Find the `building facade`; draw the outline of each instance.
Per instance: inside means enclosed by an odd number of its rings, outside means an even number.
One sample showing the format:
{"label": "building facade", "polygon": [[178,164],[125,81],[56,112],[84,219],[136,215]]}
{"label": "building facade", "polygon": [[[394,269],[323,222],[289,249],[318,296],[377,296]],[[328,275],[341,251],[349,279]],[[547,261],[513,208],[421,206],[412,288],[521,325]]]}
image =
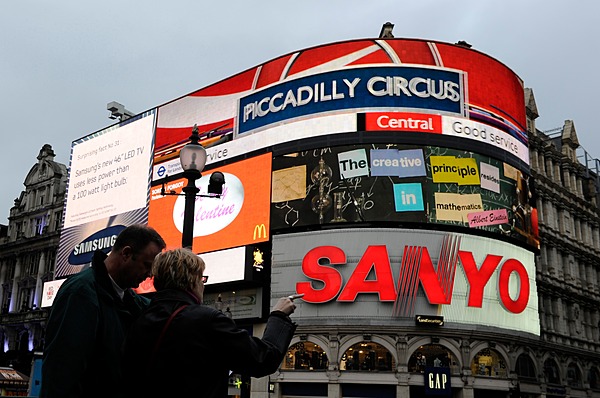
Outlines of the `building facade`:
{"label": "building facade", "polygon": [[[412,39],[386,37],[333,43],[289,53],[73,142],[63,228],[56,257],[56,279],[85,269],[95,249],[109,251],[117,231],[135,222],[147,223],[159,231],[171,249],[180,246],[184,216],[183,179],[177,156],[195,125],[202,131],[201,142],[207,149],[207,168],[195,185],[206,194],[210,171],[222,171],[226,184],[221,198],[198,198],[195,205],[193,250],[204,258],[210,279],[206,287],[205,304],[221,309],[254,334],[260,335],[268,310],[279,297],[302,292],[294,318],[300,326],[278,373],[249,382],[233,374],[230,394],[258,397],[415,397],[442,395],[460,398],[531,397],[600,397],[599,259],[598,163],[580,148],[572,121],[551,133],[535,129],[538,112],[533,93],[509,67],[461,42],[454,44]],[[152,281],[144,282],[138,292],[152,292]]]}
{"label": "building facade", "polygon": [[21,192],[14,205],[10,210],[9,223],[0,239],[0,302],[1,306],[0,323],[0,335],[4,354],[2,366],[12,365],[28,375],[31,365],[32,353],[34,349],[42,350],[45,324],[49,310],[41,308],[43,284],[54,279],[53,274],[60,233],[67,176],[67,169],[65,165],[54,161],[55,153],[51,146],[46,144],[41,149],[37,158],[37,163],[31,168],[24,181],[25,190]]}

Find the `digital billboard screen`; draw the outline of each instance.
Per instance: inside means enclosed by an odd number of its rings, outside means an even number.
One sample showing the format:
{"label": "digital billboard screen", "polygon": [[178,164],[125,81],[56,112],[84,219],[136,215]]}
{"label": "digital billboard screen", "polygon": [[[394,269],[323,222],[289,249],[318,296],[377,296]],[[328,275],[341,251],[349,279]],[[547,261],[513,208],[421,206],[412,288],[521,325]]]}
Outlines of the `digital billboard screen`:
{"label": "digital billboard screen", "polygon": [[437,231],[422,231],[391,228],[352,228],[273,235],[272,301],[279,297],[302,292],[304,296],[296,301],[297,308],[293,316],[300,322],[336,324],[345,324],[350,318],[353,325],[414,325],[415,316],[443,317],[445,327],[455,327],[459,324],[468,325],[469,329],[490,328],[502,328],[536,335],[540,335],[540,326],[534,255],[531,251],[505,242],[478,236]]}
{"label": "digital billboard screen", "polygon": [[[202,178],[196,181],[196,185],[200,190],[200,194],[206,194],[211,173],[218,170],[224,174],[225,180],[222,197],[218,198],[197,197],[195,202],[193,252],[200,253],[214,251],[269,240],[270,222],[269,218],[270,200],[270,183],[272,155],[268,153],[262,155],[219,167],[213,170],[204,170]],[[161,186],[155,184],[152,188],[149,210],[149,225],[155,228],[165,240],[168,249],[181,247],[185,199],[183,195],[161,195]],[[180,194],[187,181],[181,177],[168,182],[167,190]]]}
{"label": "digital billboard screen", "polygon": [[155,111],[142,114],[73,142],[67,187],[63,229],[61,233],[55,268],[55,278],[62,278],[85,269],[90,263],[94,252],[98,249],[108,254],[119,232],[127,226],[138,223],[146,224],[148,220],[148,204],[151,168],[153,156],[155,117]]}
{"label": "digital billboard screen", "polygon": [[271,220],[272,230],[277,231],[312,225],[365,222],[388,222],[442,224],[475,230],[484,230],[517,240],[537,249],[539,245],[533,179],[508,164],[495,158],[468,151],[440,147],[391,144],[371,144],[328,147],[276,156],[273,161]]}
{"label": "digital billboard screen", "polygon": [[[458,118],[498,129],[503,134],[490,134],[482,139],[491,145],[502,146],[523,161],[528,162],[526,125],[523,84],[520,78],[504,64],[483,53],[460,46],[424,40],[395,38],[382,40],[356,40],[322,45],[297,51],[271,60],[158,107],[156,135],[157,154],[166,154],[184,145],[193,126],[198,125],[203,139],[211,140],[223,137],[241,139],[258,132],[275,133],[283,127],[303,123],[295,130],[314,130],[318,135],[326,134],[319,122],[322,118],[345,115],[354,116],[358,113],[385,112],[414,112]],[[260,145],[264,148],[279,142],[291,142],[299,138],[297,134],[279,135],[272,141],[266,134],[259,139],[246,141],[254,148]],[[357,131],[339,126],[331,129],[330,133]],[[455,131],[454,136],[473,139],[465,132]],[[450,126],[443,129],[452,134]]]}

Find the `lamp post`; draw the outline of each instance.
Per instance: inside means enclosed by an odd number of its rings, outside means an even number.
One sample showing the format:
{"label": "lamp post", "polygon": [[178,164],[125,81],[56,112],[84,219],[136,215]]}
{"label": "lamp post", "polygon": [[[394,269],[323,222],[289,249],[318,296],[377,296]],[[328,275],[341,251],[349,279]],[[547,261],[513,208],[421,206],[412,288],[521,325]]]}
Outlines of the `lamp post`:
{"label": "lamp post", "polygon": [[[195,217],[195,203],[196,197],[221,198],[225,181],[224,174],[218,171],[213,172],[210,177],[207,192],[207,194],[199,194],[200,190],[196,185],[196,180],[202,177],[201,173],[206,163],[207,157],[206,151],[199,141],[200,139],[197,126],[195,124],[190,138],[190,143],[186,144],[180,151],[180,161],[183,171],[183,177],[187,179],[187,185],[182,189],[185,199],[183,219],[182,242],[182,247],[192,249],[193,239],[193,233]],[[165,185],[169,177],[166,175],[162,182],[161,195],[173,195],[178,196],[182,195],[174,191],[166,192]]]}
{"label": "lamp post", "polygon": [[186,144],[180,151],[180,161],[183,171],[183,175],[187,180],[187,184],[182,190],[185,196],[184,218],[183,222],[182,241],[182,247],[192,249],[193,237],[193,231],[195,215],[195,204],[196,196],[199,192],[199,188],[195,184],[196,180],[200,178],[206,162],[206,151],[203,146],[199,144],[199,137],[197,125],[194,125],[190,138],[190,143]]}

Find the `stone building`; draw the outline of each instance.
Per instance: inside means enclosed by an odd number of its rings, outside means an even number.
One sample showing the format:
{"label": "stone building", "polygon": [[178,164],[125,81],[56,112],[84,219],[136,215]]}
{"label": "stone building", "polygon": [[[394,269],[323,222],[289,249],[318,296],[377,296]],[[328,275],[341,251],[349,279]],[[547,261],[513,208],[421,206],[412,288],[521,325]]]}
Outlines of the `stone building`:
{"label": "stone building", "polygon": [[585,389],[598,391],[600,387],[600,234],[600,215],[598,200],[600,189],[598,169],[599,161],[593,158],[580,146],[573,121],[567,119],[562,127],[543,133],[534,126],[538,113],[533,92],[527,88],[526,100],[532,176],[535,182],[541,242],[540,254],[536,259],[541,331],[540,347],[533,350],[537,363],[537,376],[560,395],[571,392],[562,389]]}
{"label": "stone building", "polygon": [[35,348],[40,348],[44,337],[44,326],[50,309],[41,309],[41,296],[44,282],[53,280],[56,251],[58,247],[67,177],[67,166],[54,161],[55,155],[51,145],[46,144],[41,149],[37,158],[37,163],[31,168],[24,181],[25,190],[15,199],[14,206],[10,209],[9,224],[2,227],[0,238],[0,338],[4,354],[0,361],[0,365],[12,365],[27,373],[29,372],[31,353]]}

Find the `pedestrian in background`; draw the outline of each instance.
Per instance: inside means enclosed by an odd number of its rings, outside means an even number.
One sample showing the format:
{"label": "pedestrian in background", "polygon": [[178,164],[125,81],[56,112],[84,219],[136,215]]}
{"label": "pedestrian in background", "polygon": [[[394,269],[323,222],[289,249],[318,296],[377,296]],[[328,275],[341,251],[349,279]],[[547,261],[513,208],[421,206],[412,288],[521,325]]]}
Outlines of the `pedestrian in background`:
{"label": "pedestrian in background", "polygon": [[41,398],[69,398],[118,397],[122,389],[121,380],[122,374],[121,369],[122,347],[128,329],[150,301],[134,293],[132,289],[149,276],[154,259],[166,246],[161,236],[153,229],[144,225],[134,225],[126,228],[119,234],[109,255],[97,250],[94,254],[91,267],[68,278],[60,288],[54,301],[47,325],[42,370]]}
{"label": "pedestrian in background", "polygon": [[202,259],[187,249],[176,249],[158,254],[152,269],[156,291],[149,307],[134,324],[127,338],[124,353],[124,373],[127,384],[126,392],[128,397],[187,397],[220,398],[228,396],[228,380],[231,372],[256,377],[261,377],[275,372],[281,363],[289,345],[296,327],[289,317],[294,311],[293,296],[279,299],[269,316],[262,338],[253,337],[245,330],[238,328],[233,320],[217,309],[202,304],[205,283],[209,277],[204,274],[205,265]]}

